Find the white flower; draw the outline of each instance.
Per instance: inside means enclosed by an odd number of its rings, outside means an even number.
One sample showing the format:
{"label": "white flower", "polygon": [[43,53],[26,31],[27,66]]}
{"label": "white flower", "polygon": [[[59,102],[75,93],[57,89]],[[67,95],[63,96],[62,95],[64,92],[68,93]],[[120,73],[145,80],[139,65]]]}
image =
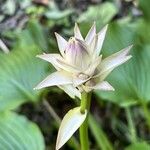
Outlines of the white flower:
{"label": "white flower", "polygon": [[130,46],[102,60],[102,55],[100,55],[101,50],[104,40],[107,29],[107,25],[98,33],[96,33],[95,22],[84,39],[81,34],[81,33],[77,24],[75,24],[74,31],[74,36],[67,41],[62,37],[59,34],[55,33],[57,41],[60,54],[45,54],[36,56],[47,61],[51,63],[55,67],[57,71],[51,74],[39,84],[37,86],[35,89],[40,89],[45,87],[54,86],[58,86],[66,92],[73,97],[77,96],[80,97],[83,90],[88,92],[94,89],[105,90],[115,90],[105,79],[112,70],[123,63],[130,59],[132,55],[128,55],[128,54],[132,46]]}

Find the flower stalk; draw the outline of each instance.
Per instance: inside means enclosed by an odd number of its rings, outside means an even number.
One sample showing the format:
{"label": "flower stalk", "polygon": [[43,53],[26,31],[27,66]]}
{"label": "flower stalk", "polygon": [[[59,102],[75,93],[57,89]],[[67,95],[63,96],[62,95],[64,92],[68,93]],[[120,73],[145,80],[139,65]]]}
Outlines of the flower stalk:
{"label": "flower stalk", "polygon": [[81,113],[85,113],[85,110],[87,110],[87,116],[85,120],[82,125],[81,125],[79,130],[80,134],[80,138],[81,150],[89,150],[89,146],[88,133],[88,115],[90,110],[91,100],[91,92],[89,93],[83,92],[81,96],[81,110],[80,108]]}
{"label": "flower stalk", "polygon": [[71,137],[80,127],[80,132],[81,150],[89,150],[88,135],[88,115],[90,107],[91,99],[91,93],[93,90],[114,91],[114,89],[109,82],[105,80],[108,75],[117,67],[129,60],[132,56],[129,53],[132,46],[127,47],[118,52],[117,52],[106,58],[104,58],[100,55],[105,37],[108,25],[104,26],[97,34],[96,31],[96,26],[95,21],[84,39],[77,24],[75,24],[74,31],[74,35],[67,40],[65,39],[57,33],[55,33],[58,46],[60,54],[55,53],[51,54],[47,54],[37,55],[37,57],[49,62],[53,65],[56,70],[55,72],[51,74],[35,87],[34,89],[41,89],[47,87],[53,86],[57,86],[62,89],[70,96],[73,98],[78,97],[81,101],[81,106],[70,110],[67,113],[63,119],[60,126],[56,142],[56,150],[59,150]]}
{"label": "flower stalk", "polygon": [[129,107],[126,107],[125,109],[128,123],[129,130],[130,132],[130,137],[131,135],[130,139],[131,137],[131,142],[134,143],[136,143],[138,139],[137,140],[137,135],[135,125],[133,119],[133,117],[131,111]]}

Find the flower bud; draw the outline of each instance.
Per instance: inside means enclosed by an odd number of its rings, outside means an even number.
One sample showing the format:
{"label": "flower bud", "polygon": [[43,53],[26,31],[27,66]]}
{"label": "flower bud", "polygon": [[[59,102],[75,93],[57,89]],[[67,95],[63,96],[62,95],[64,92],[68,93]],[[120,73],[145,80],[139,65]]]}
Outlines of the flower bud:
{"label": "flower bud", "polygon": [[68,63],[80,69],[81,70],[82,70],[86,69],[89,63],[89,56],[86,45],[83,43],[84,42],[80,40],[75,38],[76,37],[71,37],[68,42],[68,44],[65,51],[65,58]]}

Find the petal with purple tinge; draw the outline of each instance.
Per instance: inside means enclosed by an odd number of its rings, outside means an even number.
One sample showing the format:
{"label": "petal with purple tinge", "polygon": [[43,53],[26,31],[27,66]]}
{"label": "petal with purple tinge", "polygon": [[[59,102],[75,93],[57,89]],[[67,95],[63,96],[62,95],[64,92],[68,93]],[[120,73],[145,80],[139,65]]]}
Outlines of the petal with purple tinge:
{"label": "petal with purple tinge", "polygon": [[77,23],[75,23],[74,32],[74,37],[83,41],[84,40],[81,33]]}
{"label": "petal with purple tinge", "polygon": [[59,34],[55,32],[55,34],[57,41],[59,50],[62,56],[64,57],[65,53],[64,55],[65,48],[66,50],[67,44],[68,42],[61,36]]}
{"label": "petal with purple tinge", "polygon": [[96,34],[96,29],[95,22],[94,22],[86,37],[85,36],[85,41],[88,46],[92,41]]}
{"label": "petal with purple tinge", "polygon": [[53,86],[64,85],[68,84],[72,84],[72,77],[65,73],[66,72],[60,71],[59,71],[52,73],[52,74],[45,78],[42,82],[37,85],[34,89],[40,89],[46,87]]}
{"label": "petal with purple tinge", "polygon": [[98,37],[95,49],[94,53],[96,57],[97,56],[99,55],[102,48],[105,37],[108,26],[107,24],[97,35]]}
{"label": "petal with purple tinge", "polygon": [[84,114],[83,115],[80,111],[81,108],[79,107],[77,107],[73,109],[68,112],[63,119],[60,126],[58,133],[56,144],[56,150],[59,150],[71,137],[82,124],[86,118],[87,115],[87,111],[86,110]]}

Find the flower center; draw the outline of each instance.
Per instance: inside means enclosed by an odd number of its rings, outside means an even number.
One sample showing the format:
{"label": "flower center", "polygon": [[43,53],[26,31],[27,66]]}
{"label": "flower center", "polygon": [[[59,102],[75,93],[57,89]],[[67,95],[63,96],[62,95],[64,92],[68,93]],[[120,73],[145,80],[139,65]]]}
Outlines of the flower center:
{"label": "flower center", "polygon": [[69,42],[69,43],[73,43],[77,41],[75,37],[70,37]]}
{"label": "flower center", "polygon": [[83,80],[90,78],[89,77],[89,76],[83,73],[79,73],[81,74],[78,74],[78,78],[82,79]]}

